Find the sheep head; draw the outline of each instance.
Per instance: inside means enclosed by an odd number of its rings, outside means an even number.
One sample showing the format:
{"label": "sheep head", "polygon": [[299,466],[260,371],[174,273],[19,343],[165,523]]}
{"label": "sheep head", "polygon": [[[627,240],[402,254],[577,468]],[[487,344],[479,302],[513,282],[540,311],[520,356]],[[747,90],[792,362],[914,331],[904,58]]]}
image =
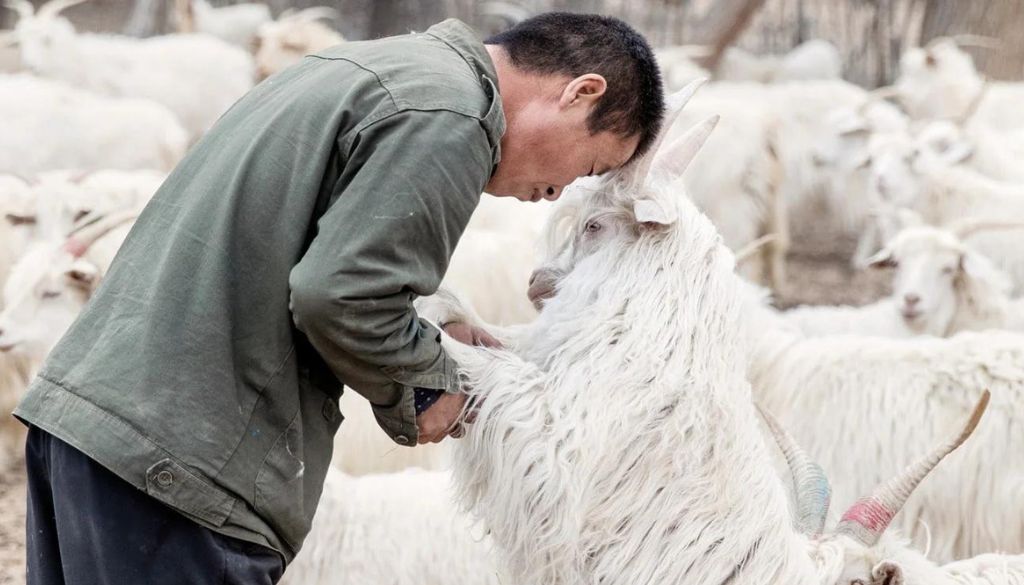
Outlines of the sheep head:
{"label": "sheep head", "polygon": [[10,0],[4,5],[18,13],[19,18],[13,30],[12,39],[19,46],[22,60],[26,66],[39,72],[43,72],[54,65],[54,53],[72,40],[76,33],[74,28],[68,20],[59,14],[63,10],[87,0],[51,0],[40,7],[38,11],[33,11],[32,5],[24,0]]}
{"label": "sheep head", "polygon": [[888,526],[920,482],[950,453],[967,440],[977,426],[990,400],[990,393],[986,390],[979,399],[969,417],[958,433],[938,446],[929,454],[907,467],[904,472],[878,488],[869,496],[858,501],[845,513],[834,531],[821,535],[828,509],[830,490],[823,472],[770,414],[762,408],[761,412],[793,475],[793,484],[796,491],[795,527],[809,538],[810,554],[818,560],[821,582],[830,585],[934,585],[948,582],[943,570],[909,547],[905,541],[886,533]]}
{"label": "sheep head", "polygon": [[678,221],[680,198],[675,189],[679,178],[699,151],[719,119],[714,116],[694,126],[682,137],[663,148],[659,148],[673,123],[689,99],[705,81],[699,79],[668,99],[668,113],[662,129],[648,153],[625,168],[604,179],[582,179],[569,187],[549,224],[547,238],[550,247],[549,258],[531,277],[530,300],[538,307],[555,292],[555,284],[585,257],[617,240],[624,242],[635,241],[645,234],[654,234],[668,230]]}
{"label": "sheep head", "polygon": [[[1008,295],[1011,284],[1008,277],[997,269],[988,259],[964,244],[954,231],[923,225],[903,229],[879,252],[868,261],[873,268],[894,268],[893,285],[893,298],[907,327],[920,334],[943,336],[953,333],[954,322],[962,308],[977,304],[980,295]],[[979,229],[977,225],[971,224],[970,228]]]}

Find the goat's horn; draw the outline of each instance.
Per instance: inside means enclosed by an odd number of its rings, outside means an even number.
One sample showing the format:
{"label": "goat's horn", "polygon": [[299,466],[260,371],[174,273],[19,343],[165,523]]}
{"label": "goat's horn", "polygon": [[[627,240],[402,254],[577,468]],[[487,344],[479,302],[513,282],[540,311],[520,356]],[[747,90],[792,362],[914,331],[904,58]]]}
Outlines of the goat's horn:
{"label": "goat's horn", "polygon": [[34,13],[34,8],[32,4],[26,0],[6,0],[3,4],[4,6],[17,13],[20,19],[24,19],[31,18]]}
{"label": "goat's horn", "polygon": [[137,216],[137,210],[124,210],[106,215],[87,222],[79,227],[70,234],[64,244],[64,249],[76,257],[81,256],[93,244],[100,238],[121,225],[134,220]]}
{"label": "goat's horn", "polygon": [[70,7],[88,1],[86,0],[50,0],[39,8],[38,15],[41,18],[51,18],[56,16],[64,10]]}
{"label": "goat's horn", "polygon": [[[665,115],[659,132],[646,153],[635,163],[630,175],[634,184],[642,183],[646,178],[656,157],[658,149],[667,137],[672,126],[682,112],[686,104],[700,88],[707,82],[707,78],[699,78],[691,82],[681,90],[672,94],[666,98],[666,106]],[[703,140],[698,141],[703,145]]]}
{"label": "goat's horn", "polygon": [[757,251],[767,244],[772,243],[778,240],[778,234],[771,233],[760,237],[750,242],[737,251],[735,253],[736,264],[740,264],[752,257]]}
{"label": "goat's horn", "polygon": [[895,97],[899,95],[897,88],[893,86],[884,86],[871,90],[868,94],[869,98],[874,99],[886,99],[890,97]]}
{"label": "goat's horn", "polygon": [[973,47],[986,48],[996,50],[1002,50],[1006,46],[998,39],[990,36],[971,34],[960,34],[949,37],[958,47]]}
{"label": "goat's horn", "polygon": [[792,476],[796,498],[795,522],[799,533],[813,537],[818,536],[822,533],[828,512],[831,496],[831,489],[823,469],[808,456],[795,440],[768,411],[758,405],[758,409],[786,460]]}
{"label": "goat's horn", "polygon": [[835,532],[849,537],[869,547],[875,545],[881,536],[917,486],[942,459],[958,447],[972,434],[980,420],[990,400],[990,392],[986,389],[966,424],[958,434],[945,442],[923,458],[912,464],[899,475],[880,487],[869,497],[858,500],[843,516]]}
{"label": "goat's horn", "polygon": [[948,228],[960,239],[963,240],[981,231],[1008,229],[1024,229],[1024,221],[1007,221],[969,219],[965,220],[961,220]]}

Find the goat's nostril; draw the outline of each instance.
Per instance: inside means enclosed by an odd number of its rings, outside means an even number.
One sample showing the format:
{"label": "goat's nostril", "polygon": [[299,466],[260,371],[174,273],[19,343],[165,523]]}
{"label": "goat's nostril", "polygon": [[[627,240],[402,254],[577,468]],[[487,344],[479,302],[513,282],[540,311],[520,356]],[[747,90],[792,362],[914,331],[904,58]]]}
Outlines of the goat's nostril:
{"label": "goat's nostril", "polygon": [[535,271],[531,273],[528,283],[528,286],[533,286],[536,280],[537,276],[538,273]]}
{"label": "goat's nostril", "polygon": [[904,300],[907,305],[910,306],[916,305],[920,300],[920,296],[916,294],[912,293],[907,293],[909,294],[904,295]]}

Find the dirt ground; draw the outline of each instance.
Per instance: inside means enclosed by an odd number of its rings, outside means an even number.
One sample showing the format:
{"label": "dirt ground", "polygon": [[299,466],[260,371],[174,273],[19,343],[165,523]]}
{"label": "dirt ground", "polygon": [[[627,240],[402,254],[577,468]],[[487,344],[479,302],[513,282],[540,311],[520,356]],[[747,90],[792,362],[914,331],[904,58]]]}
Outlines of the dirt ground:
{"label": "dirt ground", "polygon": [[[789,256],[788,269],[789,281],[785,289],[776,295],[776,304],[782,308],[802,304],[842,303],[863,304],[871,301],[886,293],[885,275],[868,272],[858,273],[849,269],[845,260],[853,242],[835,240],[829,233],[803,233],[794,239],[803,244]],[[0,585],[24,585],[25,493],[25,469],[21,465],[0,474]]]}

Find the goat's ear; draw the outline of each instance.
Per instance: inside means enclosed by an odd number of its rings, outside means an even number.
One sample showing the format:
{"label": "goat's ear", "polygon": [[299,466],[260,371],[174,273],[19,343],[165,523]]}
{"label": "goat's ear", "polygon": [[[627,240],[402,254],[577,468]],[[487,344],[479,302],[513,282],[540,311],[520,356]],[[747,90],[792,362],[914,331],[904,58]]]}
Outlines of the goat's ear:
{"label": "goat's ear", "polygon": [[961,138],[956,138],[934,145],[933,151],[936,158],[941,162],[947,165],[954,165],[962,162],[968,159],[974,152],[973,145],[968,141]]}
{"label": "goat's ear", "polygon": [[899,564],[889,561],[883,561],[874,567],[872,571],[871,585],[904,585],[904,580],[903,571]]}
{"label": "goat's ear", "polygon": [[675,209],[670,207],[659,201],[652,199],[641,199],[634,202],[633,207],[634,214],[638,223],[665,226],[670,225],[677,220],[677,214]]}
{"label": "goat's ear", "polygon": [[92,287],[96,282],[98,277],[98,268],[92,263],[82,259],[76,259],[65,273],[66,277],[72,285],[88,289]]}
{"label": "goat's ear", "polygon": [[884,248],[867,259],[867,267],[878,269],[887,268],[894,268],[896,263],[891,250],[888,248]]}

